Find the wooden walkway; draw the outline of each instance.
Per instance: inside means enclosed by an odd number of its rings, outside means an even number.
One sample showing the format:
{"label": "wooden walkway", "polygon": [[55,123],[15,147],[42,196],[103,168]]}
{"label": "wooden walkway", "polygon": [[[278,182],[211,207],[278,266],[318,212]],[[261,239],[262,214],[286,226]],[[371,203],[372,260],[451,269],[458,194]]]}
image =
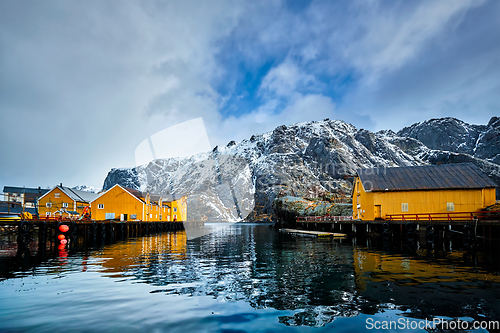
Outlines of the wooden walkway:
{"label": "wooden walkway", "polygon": [[319,231],[312,231],[306,230],[290,229],[284,228],[279,230],[282,232],[296,234],[302,234],[311,235],[319,237],[341,238],[346,238],[347,236],[346,234],[340,233],[327,232]]}

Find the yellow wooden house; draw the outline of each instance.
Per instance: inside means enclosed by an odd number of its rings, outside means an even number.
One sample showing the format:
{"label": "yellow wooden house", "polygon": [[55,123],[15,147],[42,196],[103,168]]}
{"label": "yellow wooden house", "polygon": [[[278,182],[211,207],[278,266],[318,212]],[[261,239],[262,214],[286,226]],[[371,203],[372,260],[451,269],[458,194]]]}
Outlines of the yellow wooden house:
{"label": "yellow wooden house", "polygon": [[389,219],[388,215],[401,214],[425,214],[467,212],[475,212],[495,203],[496,199],[495,189],[497,185],[475,165],[470,163],[451,164],[424,166],[385,168],[358,169],[353,189],[353,218],[367,221],[379,219]]}
{"label": "yellow wooden house", "polygon": [[38,213],[41,218],[60,218],[58,217],[67,218],[76,217],[82,214],[83,210],[86,206],[90,206],[91,201],[95,199],[99,194],[89,192],[81,191],[66,187],[61,184],[60,185],[47,192],[38,199]]}
{"label": "yellow wooden house", "polygon": [[99,197],[92,201],[91,206],[92,220],[104,220],[109,219],[127,221],[187,221],[187,200],[185,195],[179,196],[150,194],[132,189],[123,187],[117,184],[105,192],[100,194]]}

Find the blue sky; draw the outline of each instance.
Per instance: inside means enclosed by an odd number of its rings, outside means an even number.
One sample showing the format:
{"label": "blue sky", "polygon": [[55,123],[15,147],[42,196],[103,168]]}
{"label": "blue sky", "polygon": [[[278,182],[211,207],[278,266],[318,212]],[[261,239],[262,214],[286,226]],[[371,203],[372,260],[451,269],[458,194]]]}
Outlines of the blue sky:
{"label": "blue sky", "polygon": [[[85,184],[100,188],[109,168],[134,166],[134,150],[141,141],[158,131],[194,118],[203,117],[212,147],[268,131],[279,125],[326,118],[343,120],[369,130],[398,129],[429,118],[452,116],[470,123],[485,124],[493,116],[499,116],[500,97],[500,1],[378,1],[374,0],[332,1],[74,1],[0,1],[0,131],[2,163],[0,185],[53,186],[61,182],[70,186]],[[187,134],[178,144],[190,138]]]}

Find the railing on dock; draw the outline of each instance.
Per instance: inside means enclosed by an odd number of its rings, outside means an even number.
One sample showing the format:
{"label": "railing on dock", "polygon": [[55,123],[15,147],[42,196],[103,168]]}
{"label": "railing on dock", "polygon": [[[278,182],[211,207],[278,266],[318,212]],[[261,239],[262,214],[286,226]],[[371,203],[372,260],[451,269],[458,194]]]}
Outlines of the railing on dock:
{"label": "railing on dock", "polygon": [[477,219],[479,220],[492,219],[500,219],[500,211],[481,211],[479,212],[458,212],[436,213],[403,214],[394,214],[386,215],[386,219],[390,221],[465,221]]}
{"label": "railing on dock", "polygon": [[345,221],[349,221],[353,219],[352,216],[336,216],[327,215],[323,216],[305,216],[297,217],[297,222],[330,222]]}

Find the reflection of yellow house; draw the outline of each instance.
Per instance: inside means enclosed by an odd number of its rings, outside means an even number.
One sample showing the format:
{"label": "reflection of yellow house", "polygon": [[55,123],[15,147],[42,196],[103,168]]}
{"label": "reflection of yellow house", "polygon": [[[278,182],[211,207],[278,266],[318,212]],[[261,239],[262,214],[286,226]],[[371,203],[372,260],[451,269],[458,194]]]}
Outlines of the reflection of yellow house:
{"label": "reflection of yellow house", "polygon": [[486,175],[473,164],[453,164],[425,166],[386,168],[377,168],[358,170],[353,190],[353,218],[364,220],[386,219],[388,214],[419,214],[465,212],[475,212],[495,203],[496,199],[495,190],[496,184]]}
{"label": "reflection of yellow house", "polygon": [[151,253],[164,254],[168,254],[178,260],[186,259],[186,249],[187,239],[185,230],[174,233],[160,233],[147,237],[143,237],[139,240],[135,242],[118,243],[107,246],[104,250],[103,257],[110,258],[101,264],[105,268],[104,273],[117,273],[119,277],[122,275],[118,273],[126,273],[128,269],[132,269],[146,257],[150,257]]}
{"label": "reflection of yellow house", "polygon": [[91,203],[92,220],[118,219],[125,221],[186,221],[187,217],[187,203],[186,196],[159,195],[151,194],[123,187],[117,184],[110,189],[103,193]]}
{"label": "reflection of yellow house", "polygon": [[[401,285],[413,285],[427,283],[439,283],[444,281],[451,282],[464,282],[464,274],[457,274],[459,267],[410,258],[378,252],[370,251],[355,247],[353,253],[355,278],[358,291],[365,291],[369,283],[375,283],[393,281]],[[471,281],[491,281],[496,283],[500,283],[500,277],[487,272],[472,272],[467,268],[463,268]],[[463,253],[455,252],[447,254],[449,261],[463,262]]]}
{"label": "reflection of yellow house", "polygon": [[38,200],[38,213],[41,218],[46,217],[62,217],[66,218],[79,215],[83,212],[84,207],[90,206],[90,202],[96,198],[98,194],[89,192],[81,191],[65,187],[60,184],[40,197]]}

